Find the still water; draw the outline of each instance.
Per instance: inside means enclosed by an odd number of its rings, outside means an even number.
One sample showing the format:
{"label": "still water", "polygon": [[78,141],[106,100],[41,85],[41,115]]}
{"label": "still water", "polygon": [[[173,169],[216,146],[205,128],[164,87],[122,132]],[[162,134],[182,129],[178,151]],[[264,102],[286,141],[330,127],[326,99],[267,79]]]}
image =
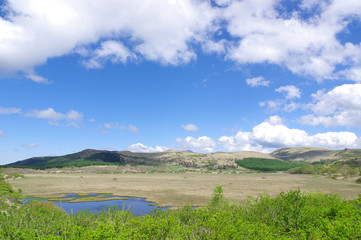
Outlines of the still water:
{"label": "still water", "polygon": [[[98,212],[98,213],[102,211],[108,207],[117,207],[120,209],[129,210],[134,213],[135,216],[139,216],[149,214],[154,209],[161,209],[165,210],[168,208],[166,207],[161,208],[151,205],[155,203],[148,202],[143,198],[128,197],[128,199],[120,200],[114,200],[94,201],[80,202],[76,203],[68,202],[67,199],[81,198],[81,196],[74,194],[67,194],[66,197],[62,198],[58,201],[52,202],[56,205],[62,208],[69,214],[73,214],[82,210],[88,210],[91,212]],[[89,194],[88,196],[96,197],[101,194]],[[117,197],[115,196],[109,195],[105,197]]]}

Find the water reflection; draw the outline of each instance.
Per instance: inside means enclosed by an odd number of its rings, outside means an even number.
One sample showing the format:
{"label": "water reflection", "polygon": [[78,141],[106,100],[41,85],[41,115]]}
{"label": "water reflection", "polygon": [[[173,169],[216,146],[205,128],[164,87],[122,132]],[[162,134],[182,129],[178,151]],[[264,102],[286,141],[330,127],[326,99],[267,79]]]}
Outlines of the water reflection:
{"label": "water reflection", "polygon": [[[83,197],[89,197],[89,196],[93,197],[102,196],[104,200],[104,198],[110,198],[119,197],[119,196],[96,194],[90,194],[86,196],[80,196],[76,194],[67,194],[65,197],[60,199],[60,201],[54,201],[53,203],[58,206],[62,208],[69,214],[73,214],[82,210],[88,210],[91,212],[98,212],[98,213],[102,211],[108,207],[117,207],[120,209],[126,210],[128,209],[133,212],[135,216],[139,216],[149,214],[154,209],[162,209],[166,211],[167,207],[160,208],[153,205],[155,203],[148,202],[143,198],[130,197],[126,199],[118,200],[93,201],[77,202],[69,202],[69,199],[80,199]],[[30,199],[25,199],[25,202],[29,200]]]}

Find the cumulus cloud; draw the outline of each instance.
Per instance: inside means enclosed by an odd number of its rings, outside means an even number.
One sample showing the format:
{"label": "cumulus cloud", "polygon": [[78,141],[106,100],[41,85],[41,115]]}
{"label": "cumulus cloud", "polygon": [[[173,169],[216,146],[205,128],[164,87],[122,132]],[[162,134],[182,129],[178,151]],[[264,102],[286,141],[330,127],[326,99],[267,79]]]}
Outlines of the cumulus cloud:
{"label": "cumulus cloud", "polygon": [[276,89],[275,88],[275,92],[279,92],[280,93],[284,92],[285,94],[285,98],[283,99],[269,100],[260,102],[259,105],[261,107],[266,107],[270,112],[274,112],[282,110],[287,112],[291,112],[295,110],[301,106],[302,104],[293,101],[293,99],[302,97],[301,96],[301,91],[296,87],[292,85],[288,85],[286,86],[282,86]]}
{"label": "cumulus cloud", "polygon": [[301,93],[299,89],[296,87],[292,85],[288,85],[286,86],[282,86],[276,89],[275,91],[278,92],[285,92],[286,94],[285,98],[288,99],[300,98],[301,97]]}
{"label": "cumulus cloud", "polygon": [[[182,1],[166,1],[160,0],[144,1],[140,0],[126,1],[119,1],[107,0],[90,2],[86,0],[73,1],[69,0],[55,0],[50,2],[41,0],[28,1],[22,0],[8,0],[4,10],[5,16],[0,18],[0,71],[5,72],[23,71],[27,77],[37,82],[43,82],[44,78],[34,75],[29,75],[35,66],[46,63],[49,58],[56,57],[72,53],[78,53],[82,52],[81,56],[89,55],[90,59],[86,62],[88,67],[101,67],[103,58],[122,63],[137,54],[148,60],[155,61],[165,64],[179,64],[188,62],[196,57],[194,52],[188,43],[194,41],[205,41],[215,14],[209,2],[188,0]],[[102,39],[109,39],[100,44],[99,48],[92,50],[90,46],[97,43]],[[88,50],[88,55],[85,50],[81,46],[86,46]]]}
{"label": "cumulus cloud", "polygon": [[327,92],[323,90],[318,91],[317,93],[312,95],[314,102],[308,105],[313,114],[309,114],[302,117],[300,122],[307,125],[323,125],[327,127],[338,126],[361,127],[361,84],[343,84],[345,85],[338,86],[331,90]]}
{"label": "cumulus cloud", "polygon": [[343,70],[339,72],[339,75],[344,78],[360,83],[361,81],[361,68],[360,66],[358,67],[351,67],[353,68]]}
{"label": "cumulus cloud", "polygon": [[22,113],[21,109],[19,108],[10,107],[12,108],[6,108],[0,107],[0,114],[8,115],[9,114],[18,114]]}
{"label": "cumulus cloud", "polygon": [[253,128],[251,132],[239,132],[234,136],[223,136],[218,139],[220,146],[227,151],[241,151],[245,150],[262,151],[267,152],[277,148],[284,147],[307,146],[313,146],[331,148],[357,147],[359,140],[355,133],[349,132],[329,132],[312,135],[307,134],[304,130],[288,128],[288,127],[284,125],[281,118],[277,116],[271,116],[271,117]]}
{"label": "cumulus cloud", "polygon": [[63,114],[65,113],[56,112],[53,108],[47,108],[49,109],[41,110],[34,110],[30,111],[25,114],[28,117],[32,117],[36,118],[52,120],[57,121],[63,119],[70,121],[78,121],[82,120],[83,116],[82,114],[76,111],[72,110],[67,113]]}
{"label": "cumulus cloud", "polygon": [[91,68],[100,68],[103,66],[103,62],[105,62],[109,60],[113,63],[125,63],[129,60],[135,59],[136,55],[133,53],[126,47],[120,42],[111,40],[101,42],[101,46],[93,52],[93,57],[90,59],[84,62],[86,67]]}
{"label": "cumulus cloud", "polygon": [[0,137],[7,137],[7,136],[1,129],[0,132]]}
{"label": "cumulus cloud", "polygon": [[161,146],[156,146],[155,148],[147,146],[141,143],[138,143],[130,145],[127,149],[132,152],[153,153],[151,152],[162,152],[168,150],[168,148]]}
{"label": "cumulus cloud", "polygon": [[104,126],[106,129],[111,129],[126,130],[134,133],[138,133],[140,129],[135,126],[130,124],[127,126],[121,125],[118,123],[105,123]]}
{"label": "cumulus cloud", "polygon": [[[319,80],[327,78],[335,78],[336,64],[348,68],[351,66],[360,66],[360,55],[361,47],[357,44],[348,43],[342,44],[335,36],[346,28],[351,19],[356,21],[360,20],[360,16],[361,2],[356,0],[346,2],[341,0],[329,1],[325,1],[321,4],[315,4],[308,1],[301,6],[303,13],[297,8],[290,12],[281,12],[284,8],[283,3],[279,1],[269,0],[247,0],[243,1],[233,1],[224,11],[225,18],[228,22],[227,29],[228,33],[235,37],[240,38],[227,50],[227,57],[242,64],[247,63],[269,63],[285,66],[294,73],[313,77]],[[309,17],[305,18],[300,16],[305,13],[309,13]]]}
{"label": "cumulus cloud", "polygon": [[340,41],[336,36],[346,30],[350,22],[360,20],[361,1],[355,0],[316,1],[310,0],[298,1],[295,8],[285,12],[285,1],[265,0],[246,0],[242,1],[218,0],[214,4],[205,0],[186,0],[180,1],[148,0],[117,1],[109,0],[96,1],[78,0],[55,0],[51,1],[35,0],[8,0],[0,18],[0,73],[21,72],[28,78],[40,83],[48,82],[47,79],[33,72],[34,67],[46,63],[48,59],[69,54],[78,54],[88,68],[101,68],[107,60],[116,63],[124,63],[133,59],[147,60],[167,64],[175,65],[187,63],[197,57],[193,47],[196,43],[206,52],[222,53],[229,59],[241,64],[256,63],[276,64],[287,68],[294,73],[313,77],[320,81],[327,78],[335,78],[342,75],[356,81],[360,81],[358,73],[361,66],[361,44]]}
{"label": "cumulus cloud", "polygon": [[204,152],[206,153],[213,152],[216,146],[216,143],[212,138],[205,136],[200,137],[196,138],[189,136],[183,139],[181,138],[176,139],[177,147],[178,149],[183,150],[189,150],[197,152]]}
{"label": "cumulus cloud", "polygon": [[193,132],[198,131],[199,131],[199,129],[196,125],[192,124],[188,124],[180,126],[184,129],[184,130]]}
{"label": "cumulus cloud", "polygon": [[259,77],[251,78],[246,79],[246,83],[252,87],[265,86],[265,87],[269,86],[270,81],[264,79],[264,77],[260,76]]}
{"label": "cumulus cloud", "polygon": [[27,113],[26,114],[27,117],[31,117],[38,118],[54,120],[56,120],[54,121],[62,119],[66,116],[65,115],[61,113],[55,112],[53,108],[49,108],[45,110],[33,110]]}
{"label": "cumulus cloud", "polygon": [[49,109],[41,110],[33,110],[29,111],[24,115],[27,117],[43,119],[45,119],[49,120],[51,124],[57,126],[61,125],[59,121],[66,121],[68,126],[71,126],[78,127],[78,122],[82,121],[83,117],[83,114],[74,110],[68,111],[70,112],[64,113],[57,112],[52,108],[47,108]]}

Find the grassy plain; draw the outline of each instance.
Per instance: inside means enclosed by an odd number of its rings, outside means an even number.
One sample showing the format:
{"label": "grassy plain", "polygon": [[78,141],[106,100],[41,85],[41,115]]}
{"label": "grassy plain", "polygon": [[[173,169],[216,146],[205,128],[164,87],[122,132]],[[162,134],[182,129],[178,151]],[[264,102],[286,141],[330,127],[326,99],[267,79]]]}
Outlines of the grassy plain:
{"label": "grassy plain", "polygon": [[57,197],[61,197],[68,193],[109,193],[120,196],[131,196],[147,198],[148,201],[156,202],[160,206],[170,206],[175,207],[187,205],[196,206],[200,206],[205,204],[210,200],[214,187],[218,185],[223,185],[225,199],[238,201],[244,199],[248,196],[257,196],[263,193],[268,193],[274,196],[281,192],[299,188],[303,191],[321,192],[328,193],[336,193],[347,199],[357,198],[361,191],[361,185],[349,182],[337,181],[326,177],[306,175],[293,175],[285,173],[251,173],[231,174],[230,172],[216,173],[126,173],[102,173],[102,171],[93,172],[78,172],[74,171],[62,172],[51,172],[30,170],[32,171],[22,173],[25,177],[14,179],[8,179],[14,190],[21,189],[23,194],[28,196],[52,198]]}

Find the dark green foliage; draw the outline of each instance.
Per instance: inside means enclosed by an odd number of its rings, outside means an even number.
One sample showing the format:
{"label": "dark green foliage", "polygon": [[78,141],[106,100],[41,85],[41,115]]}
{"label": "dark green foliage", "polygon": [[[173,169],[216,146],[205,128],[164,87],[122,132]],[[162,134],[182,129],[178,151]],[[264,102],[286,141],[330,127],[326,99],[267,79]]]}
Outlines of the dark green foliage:
{"label": "dark green foliage", "polygon": [[236,164],[243,167],[254,170],[265,171],[282,171],[297,167],[303,165],[299,163],[296,163],[288,162],[281,160],[277,159],[257,158],[245,158],[241,160],[236,160]]}
{"label": "dark green foliage", "polygon": [[[0,239],[361,239],[361,199],[347,202],[336,195],[304,193],[299,190],[284,192],[273,198],[268,195],[262,195],[257,198],[250,198],[245,202],[231,204],[224,199],[222,186],[217,186],[214,191],[212,199],[208,205],[197,209],[187,206],[174,211],[155,210],[152,214],[136,218],[130,211],[121,211],[116,208],[111,208],[98,214],[85,211],[69,216],[63,210],[48,202],[37,202],[25,205],[20,204],[15,201],[1,201],[0,222]],[[1,189],[6,189],[0,193],[10,199],[12,192],[4,181],[0,180]]]}
{"label": "dark green foliage", "polygon": [[356,183],[361,184],[361,177],[357,179],[356,182]]}
{"label": "dark green foliage", "polygon": [[98,165],[124,165],[125,161],[120,153],[107,151],[89,150],[85,150],[78,153],[72,154],[56,157],[38,157],[29,159],[22,161],[17,162],[7,165],[13,167],[21,167],[43,169],[51,168],[74,167],[78,167]]}
{"label": "dark green foliage", "polygon": [[348,165],[352,167],[361,167],[361,158],[354,158],[341,162],[340,163],[344,165]]}
{"label": "dark green foliage", "polygon": [[102,153],[98,153],[94,154],[87,158],[87,160],[93,161],[97,161],[108,162],[124,164],[124,160],[120,157],[118,153],[112,152],[100,152]]}

